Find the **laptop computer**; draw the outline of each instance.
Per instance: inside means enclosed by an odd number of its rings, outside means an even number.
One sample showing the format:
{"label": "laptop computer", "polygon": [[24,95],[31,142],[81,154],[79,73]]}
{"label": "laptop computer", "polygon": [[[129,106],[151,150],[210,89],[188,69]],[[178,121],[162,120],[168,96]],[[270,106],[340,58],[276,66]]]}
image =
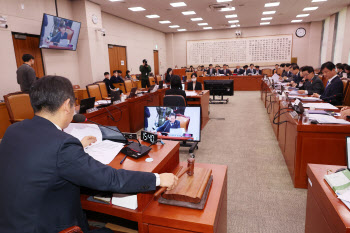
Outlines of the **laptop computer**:
{"label": "laptop computer", "polygon": [[95,97],[90,97],[92,98],[82,99],[80,103],[80,108],[79,113],[81,114],[86,113],[86,110],[92,108],[94,108],[95,101]]}
{"label": "laptop computer", "polygon": [[131,98],[136,96],[137,87],[135,87],[131,89],[130,93],[128,98]]}
{"label": "laptop computer", "polygon": [[115,103],[113,102],[118,101],[120,100],[121,91],[119,90],[115,91],[113,90],[112,89],[110,94],[111,96],[111,103]]}
{"label": "laptop computer", "polygon": [[148,92],[148,93],[152,92],[152,91],[155,87],[155,85],[153,85],[149,87]]}

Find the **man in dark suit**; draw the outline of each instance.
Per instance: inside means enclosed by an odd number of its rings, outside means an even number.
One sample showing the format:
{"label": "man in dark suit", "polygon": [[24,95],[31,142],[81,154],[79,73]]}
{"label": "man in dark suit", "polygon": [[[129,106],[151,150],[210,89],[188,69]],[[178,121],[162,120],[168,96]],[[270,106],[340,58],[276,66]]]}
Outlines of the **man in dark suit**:
{"label": "man in dark suit", "polygon": [[[12,125],[8,128],[0,144],[0,186],[4,188],[0,195],[0,232],[19,232],[23,233],[44,232],[59,232],[65,229],[76,225],[82,228],[83,232],[89,232],[87,223],[80,202],[80,186],[103,191],[108,191],[120,193],[127,193],[146,192],[154,190],[157,185],[173,188],[177,178],[171,174],[156,174],[144,172],[117,170],[107,165],[100,163],[84,152],[84,148],[97,139],[91,136],[83,138],[82,143],[76,138],[62,131],[72,121],[75,110],[75,99],[72,84],[68,79],[56,76],[46,76],[35,82],[30,91],[30,99],[35,115],[32,120],[25,120]],[[113,232],[108,229],[99,232]]]}
{"label": "man in dark suit", "polygon": [[196,81],[197,80],[197,76],[196,73],[193,73],[191,78],[192,82],[189,82],[187,85],[187,90],[191,91],[196,90],[202,90],[202,85],[201,83]]}
{"label": "man in dark suit", "polygon": [[228,69],[228,65],[226,64],[224,64],[223,67],[223,69],[221,73],[225,75],[226,76],[231,76],[232,74],[231,70]]}
{"label": "man in dark suit", "polygon": [[222,73],[221,70],[221,69],[220,65],[216,65],[215,70],[216,68],[216,75],[218,75]]}
{"label": "man in dark suit", "polygon": [[286,79],[285,81],[290,82],[297,83],[297,84],[303,79],[303,75],[300,71],[299,66],[295,64],[296,65],[293,65],[291,69],[292,75],[291,77]]}
{"label": "man in dark suit", "polygon": [[285,67],[280,79],[281,80],[285,82],[289,82],[293,80],[292,79],[293,74],[290,70],[291,68],[291,64],[287,63],[286,65],[285,63]]}
{"label": "man in dark suit", "polygon": [[123,73],[119,70],[115,70],[113,71],[113,75],[110,79],[110,86],[113,90],[115,88],[113,84],[116,83],[124,83],[124,81],[121,75]]}
{"label": "man in dark suit", "polygon": [[336,66],[337,75],[341,78],[343,77],[344,69],[344,65],[341,63],[337,63]]}
{"label": "man in dark suit", "polygon": [[255,66],[256,70],[255,68],[256,71],[255,72],[256,75],[262,75],[262,69],[261,71],[259,66]]}
{"label": "man in dark suit", "polygon": [[238,75],[242,75],[244,72],[243,68],[242,70],[238,64],[236,67],[236,69],[234,69],[234,73]]}
{"label": "man in dark suit", "polygon": [[256,73],[256,69],[254,69],[254,64],[250,64],[250,68],[247,70],[250,70],[250,72],[252,75]]}
{"label": "man in dark suit", "polygon": [[244,72],[243,70],[243,75],[251,75],[252,74],[250,70],[249,68],[248,70],[248,65],[244,65],[246,66],[243,66]]}
{"label": "man in dark suit", "polygon": [[343,94],[343,83],[337,73],[335,69],[335,65],[331,62],[327,62],[323,64],[322,63],[321,69],[322,75],[328,79],[327,85],[322,95],[315,93],[312,95],[315,97],[321,98],[323,101],[328,102],[334,105],[340,105],[342,104]]}
{"label": "man in dark suit", "polygon": [[[110,76],[109,72],[105,72],[104,74],[104,78],[105,77],[103,81],[105,84],[109,95],[110,95],[111,89]],[[114,87],[113,88],[114,90]]]}
{"label": "man in dark suit", "polygon": [[171,128],[180,128],[180,121],[176,120],[176,115],[175,113],[171,113],[169,116],[169,120],[168,120],[161,126],[157,129],[157,132],[164,132],[169,133]]}
{"label": "man in dark suit", "polygon": [[216,70],[214,69],[212,64],[209,64],[209,68],[206,70],[206,74],[209,76],[214,75],[216,74]]}
{"label": "man in dark suit", "polygon": [[322,95],[324,91],[324,86],[322,81],[319,77],[315,75],[313,67],[309,66],[304,66],[306,67],[302,67],[301,70],[303,78],[299,83],[298,86],[299,88],[298,93],[302,94],[306,94],[311,95],[315,93]]}

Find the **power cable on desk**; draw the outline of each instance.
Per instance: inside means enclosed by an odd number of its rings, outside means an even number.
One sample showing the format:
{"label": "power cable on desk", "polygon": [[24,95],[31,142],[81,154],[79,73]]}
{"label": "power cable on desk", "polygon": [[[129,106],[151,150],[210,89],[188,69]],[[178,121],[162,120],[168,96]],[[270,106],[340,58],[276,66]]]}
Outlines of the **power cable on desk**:
{"label": "power cable on desk", "polygon": [[282,115],[286,113],[289,113],[289,111],[288,111],[281,113],[279,113],[283,110],[286,110],[291,108],[283,108],[279,110],[275,115],[273,120],[273,124],[280,125],[289,121],[285,121],[276,123],[275,120]]}
{"label": "power cable on desk", "polygon": [[122,109],[114,105],[109,105],[115,108],[120,111],[121,115],[119,119],[117,120],[116,121],[110,111],[106,108],[105,107],[106,110],[109,114],[109,118],[113,121],[117,123],[118,122],[122,119],[122,115],[123,111],[121,110]]}

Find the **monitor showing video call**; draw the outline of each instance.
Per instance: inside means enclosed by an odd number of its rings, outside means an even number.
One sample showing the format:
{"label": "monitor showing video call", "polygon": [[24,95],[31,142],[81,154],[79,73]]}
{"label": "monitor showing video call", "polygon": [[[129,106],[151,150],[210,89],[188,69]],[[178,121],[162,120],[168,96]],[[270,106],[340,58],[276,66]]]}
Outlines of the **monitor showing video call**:
{"label": "monitor showing video call", "polygon": [[39,48],[41,48],[67,50],[75,51],[77,47],[78,40],[80,31],[81,23],[71,20],[50,15],[44,13],[42,24]]}
{"label": "monitor showing video call", "polygon": [[201,133],[201,107],[173,107],[155,106],[150,107],[145,107],[144,112],[145,120],[144,124],[144,128],[146,131],[156,133],[163,138],[186,140],[199,142]]}

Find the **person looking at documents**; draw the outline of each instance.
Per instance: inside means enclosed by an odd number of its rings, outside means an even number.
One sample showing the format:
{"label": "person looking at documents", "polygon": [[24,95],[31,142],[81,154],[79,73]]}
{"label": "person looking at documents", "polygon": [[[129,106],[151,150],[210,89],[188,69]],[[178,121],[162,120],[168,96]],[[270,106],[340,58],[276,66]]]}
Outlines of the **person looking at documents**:
{"label": "person looking at documents", "polygon": [[[94,159],[88,154],[84,152],[84,147],[97,140],[93,137],[89,137],[81,142],[76,138],[62,131],[70,124],[75,113],[75,100],[73,88],[71,83],[67,78],[56,76],[45,76],[34,83],[29,93],[31,102],[35,115],[32,120],[27,119],[12,125],[8,128],[0,144],[0,186],[7,188],[0,193],[0,232],[19,232],[23,233],[44,232],[58,232],[73,226],[79,226],[83,232],[90,232],[80,202],[80,186],[103,191],[109,191],[119,193],[132,193],[154,191],[158,185],[172,189],[177,183],[177,177],[172,174],[157,174],[145,172],[129,171],[121,169],[117,170]],[[113,232],[107,229],[99,232]]]}
{"label": "person looking at documents", "polygon": [[176,114],[174,113],[170,113],[169,118],[170,119],[166,121],[163,125],[158,128],[157,127],[157,132],[160,132],[169,133],[171,128],[175,128],[174,129],[180,128],[180,121],[176,120]]}
{"label": "person looking at documents", "polygon": [[335,69],[335,65],[331,62],[327,62],[321,65],[321,71],[323,75],[328,81],[323,94],[321,95],[317,93],[312,94],[314,97],[321,98],[323,101],[328,102],[334,105],[340,105],[342,104],[343,94],[343,83],[337,73]]}
{"label": "person looking at documents", "polygon": [[300,82],[299,84],[299,88],[298,93],[302,94],[306,94],[311,95],[315,93],[319,94],[323,94],[324,90],[324,86],[322,81],[319,77],[314,74],[314,70],[313,67],[309,66],[304,66],[306,67],[302,67],[301,70],[303,78]]}

